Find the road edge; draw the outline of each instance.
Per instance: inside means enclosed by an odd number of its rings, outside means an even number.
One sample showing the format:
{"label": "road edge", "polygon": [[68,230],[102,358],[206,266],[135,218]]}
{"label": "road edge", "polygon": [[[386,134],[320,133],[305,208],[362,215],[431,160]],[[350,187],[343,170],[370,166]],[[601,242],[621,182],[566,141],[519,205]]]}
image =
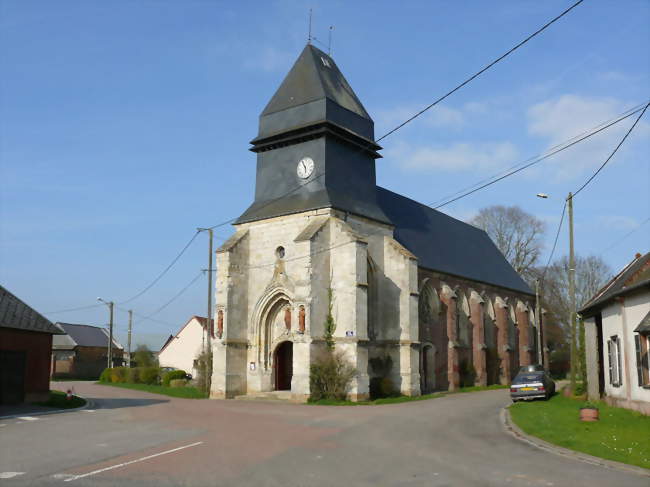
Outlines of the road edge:
{"label": "road edge", "polygon": [[615,461],[605,459],[562,447],[548,442],[537,437],[526,434],[513,422],[507,407],[501,408],[500,417],[502,425],[506,432],[518,440],[529,444],[539,449],[562,456],[594,465],[602,466],[603,467],[628,473],[632,473],[646,477],[650,477],[650,470],[644,468]]}
{"label": "road edge", "polygon": [[0,420],[17,418],[21,417],[30,416],[40,416],[52,414],[57,414],[77,411],[89,408],[91,406],[95,404],[91,400],[77,394],[74,395],[86,401],[85,404],[76,408],[61,409],[57,409],[49,411],[41,411],[30,413],[22,413],[4,416],[0,416]]}

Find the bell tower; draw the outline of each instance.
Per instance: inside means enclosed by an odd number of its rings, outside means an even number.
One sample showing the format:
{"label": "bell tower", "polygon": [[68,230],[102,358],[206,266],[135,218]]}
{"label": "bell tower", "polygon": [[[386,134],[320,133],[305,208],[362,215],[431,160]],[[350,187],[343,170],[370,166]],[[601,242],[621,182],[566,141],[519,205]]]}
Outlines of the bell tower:
{"label": "bell tower", "polygon": [[334,208],[384,223],[392,223],[377,204],[375,163],[381,147],[374,142],[374,123],[331,57],[309,43],[304,49],[283,82],[260,115],[258,136],[251,141],[251,150],[257,154],[257,165],[255,201],[239,218],[237,224],[322,208]]}

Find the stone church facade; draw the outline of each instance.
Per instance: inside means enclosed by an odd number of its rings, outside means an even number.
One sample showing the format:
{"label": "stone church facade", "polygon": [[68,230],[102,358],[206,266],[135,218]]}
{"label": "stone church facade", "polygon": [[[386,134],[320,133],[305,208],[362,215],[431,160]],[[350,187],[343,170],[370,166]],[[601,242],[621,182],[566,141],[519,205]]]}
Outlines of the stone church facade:
{"label": "stone church facade", "polygon": [[376,185],[375,164],[380,148],[374,141],[374,123],[330,56],[308,44],[261,115],[258,136],[251,142],[257,158],[256,200],[235,223],[235,233],[217,252],[216,301],[211,398],[224,398],[275,390],[286,391],[296,400],[306,399],[310,395],[309,368],[315,357],[325,349],[325,323],[330,309],[335,322],[335,348],[343,351],[358,371],[349,392],[353,401],[368,398],[372,381],[386,376],[401,394],[414,395],[471,384],[507,383],[518,366],[535,362],[536,330],[533,312],[534,296],[483,231]]}

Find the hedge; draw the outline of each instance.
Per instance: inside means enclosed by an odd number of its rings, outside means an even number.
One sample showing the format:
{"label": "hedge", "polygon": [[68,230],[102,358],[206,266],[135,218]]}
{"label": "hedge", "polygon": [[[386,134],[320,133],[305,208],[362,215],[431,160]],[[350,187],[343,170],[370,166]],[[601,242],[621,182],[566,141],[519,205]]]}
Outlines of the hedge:
{"label": "hedge", "polygon": [[166,372],[162,376],[162,385],[166,386],[170,386],[170,381],[178,379],[185,379],[186,375],[187,375],[185,371],[181,370],[174,370]]}
{"label": "hedge", "polygon": [[121,367],[114,367],[112,368],[107,368],[100,374],[99,382],[108,383],[123,383],[146,384],[153,385],[160,384],[161,377],[160,368],[158,367],[137,367],[133,368]]}

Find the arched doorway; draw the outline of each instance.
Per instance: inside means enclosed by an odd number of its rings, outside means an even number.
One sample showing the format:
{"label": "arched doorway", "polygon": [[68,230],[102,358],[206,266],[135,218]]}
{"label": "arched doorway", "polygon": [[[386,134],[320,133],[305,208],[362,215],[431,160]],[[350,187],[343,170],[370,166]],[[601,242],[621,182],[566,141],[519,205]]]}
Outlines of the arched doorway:
{"label": "arched doorway", "polygon": [[426,344],[421,350],[421,368],[420,372],[421,384],[421,393],[423,394],[432,392],[436,386],[435,368],[436,354],[436,348],[431,344]]}
{"label": "arched doorway", "polygon": [[293,368],[293,343],[289,341],[284,341],[277,346],[273,356],[275,390],[291,390],[291,384]]}

